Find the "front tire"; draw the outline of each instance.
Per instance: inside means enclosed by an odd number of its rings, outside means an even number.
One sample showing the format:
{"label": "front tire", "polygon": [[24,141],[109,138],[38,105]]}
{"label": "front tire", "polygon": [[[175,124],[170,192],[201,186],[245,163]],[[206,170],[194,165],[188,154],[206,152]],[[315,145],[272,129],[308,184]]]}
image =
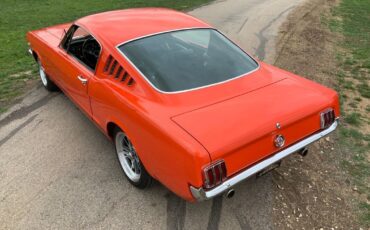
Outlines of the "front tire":
{"label": "front tire", "polygon": [[148,188],[151,184],[153,179],[146,170],[140,160],[132,143],[124,132],[120,129],[116,127],[114,131],[114,141],[117,155],[121,168],[129,182],[138,188],[143,189]]}
{"label": "front tire", "polygon": [[41,81],[43,85],[47,90],[52,92],[53,91],[57,91],[58,89],[58,87],[51,81],[49,77],[46,73],[40,61],[41,60],[37,60],[39,70],[39,74]]}

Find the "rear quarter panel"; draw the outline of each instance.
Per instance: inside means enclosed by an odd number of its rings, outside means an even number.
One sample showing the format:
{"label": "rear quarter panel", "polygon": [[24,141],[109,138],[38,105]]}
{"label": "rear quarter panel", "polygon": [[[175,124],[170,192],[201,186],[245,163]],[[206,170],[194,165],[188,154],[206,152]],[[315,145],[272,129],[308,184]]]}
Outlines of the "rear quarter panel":
{"label": "rear quarter panel", "polygon": [[[143,89],[137,84],[128,87],[125,83],[108,76],[103,73],[103,69],[108,56],[107,52],[103,50],[101,61],[98,67],[97,76],[90,80],[89,85],[89,93],[91,100],[91,105],[93,112],[93,120],[107,132],[107,126],[110,121],[116,124],[130,137],[145,167],[150,174],[175,193],[187,200],[193,200],[189,188],[190,184],[197,187],[202,186],[201,168],[210,162],[209,156],[205,149],[194,139],[183,130],[173,123],[159,103],[153,101],[150,95],[142,91]],[[141,76],[135,75],[130,66],[121,62],[120,64],[136,79]]]}

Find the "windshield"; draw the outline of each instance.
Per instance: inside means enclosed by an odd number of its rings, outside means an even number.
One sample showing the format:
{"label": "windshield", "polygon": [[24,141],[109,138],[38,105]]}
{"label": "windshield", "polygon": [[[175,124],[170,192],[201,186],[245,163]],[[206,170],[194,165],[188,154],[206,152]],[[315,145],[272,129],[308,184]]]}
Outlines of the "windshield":
{"label": "windshield", "polygon": [[245,74],[256,69],[258,65],[255,61],[229,40],[215,30],[211,29],[191,29],[164,33],[136,40],[119,46],[120,51],[135,65],[153,86],[161,91],[170,92],[189,90],[214,84],[229,80]]}

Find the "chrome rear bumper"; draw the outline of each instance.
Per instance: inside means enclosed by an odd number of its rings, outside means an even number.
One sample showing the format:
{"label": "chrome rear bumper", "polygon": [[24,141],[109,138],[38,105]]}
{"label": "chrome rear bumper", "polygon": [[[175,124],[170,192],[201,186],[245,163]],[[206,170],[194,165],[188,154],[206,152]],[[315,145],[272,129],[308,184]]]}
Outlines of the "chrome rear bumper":
{"label": "chrome rear bumper", "polygon": [[228,179],[218,186],[210,190],[205,191],[202,187],[200,188],[196,188],[190,185],[190,190],[194,198],[199,201],[210,199],[225,192],[233,186],[253,175],[259,172],[269,166],[294,153],[312,143],[327,135],[332,132],[337,128],[338,124],[338,118],[332,125],[326,129],[318,133],[312,135],[300,141],[264,160],[256,164],[235,176]]}

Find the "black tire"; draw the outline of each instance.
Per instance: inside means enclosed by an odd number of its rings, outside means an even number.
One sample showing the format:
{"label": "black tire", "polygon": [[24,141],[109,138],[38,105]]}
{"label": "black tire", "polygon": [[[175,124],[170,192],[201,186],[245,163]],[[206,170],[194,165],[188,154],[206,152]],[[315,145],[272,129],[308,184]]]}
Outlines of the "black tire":
{"label": "black tire", "polygon": [[59,89],[49,77],[44,70],[40,61],[41,60],[37,60],[37,62],[39,70],[39,74],[41,81],[42,84],[47,90],[51,92],[56,91],[60,90]]}
{"label": "black tire", "polygon": [[[127,174],[123,165],[127,162],[123,162],[123,160],[130,162],[130,160],[125,160],[128,158],[122,159],[122,153],[119,153],[119,148],[117,145],[121,143],[120,139],[123,134],[133,147],[132,143],[131,142],[126,135],[120,128],[116,127],[115,126],[113,133],[113,139],[115,147],[116,153],[117,158],[124,175],[131,184],[140,189],[144,189],[149,187],[152,183],[153,179],[149,174],[142,163],[141,162],[138,155],[137,155],[135,149],[132,153],[136,155],[136,163],[138,160],[138,165],[140,168],[140,174],[139,178],[134,180]],[[127,165],[126,166],[126,170],[128,170]],[[137,175],[139,174],[134,174]]]}

